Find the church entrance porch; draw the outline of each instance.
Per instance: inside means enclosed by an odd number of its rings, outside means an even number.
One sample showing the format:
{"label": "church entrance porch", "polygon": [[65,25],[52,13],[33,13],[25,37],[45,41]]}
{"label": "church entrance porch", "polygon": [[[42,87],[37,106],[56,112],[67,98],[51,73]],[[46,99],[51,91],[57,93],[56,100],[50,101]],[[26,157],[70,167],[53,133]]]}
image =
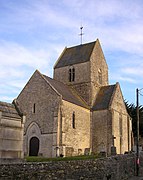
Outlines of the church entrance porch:
{"label": "church entrance porch", "polygon": [[29,156],[38,156],[39,148],[39,139],[37,137],[33,137],[30,139],[29,150]]}

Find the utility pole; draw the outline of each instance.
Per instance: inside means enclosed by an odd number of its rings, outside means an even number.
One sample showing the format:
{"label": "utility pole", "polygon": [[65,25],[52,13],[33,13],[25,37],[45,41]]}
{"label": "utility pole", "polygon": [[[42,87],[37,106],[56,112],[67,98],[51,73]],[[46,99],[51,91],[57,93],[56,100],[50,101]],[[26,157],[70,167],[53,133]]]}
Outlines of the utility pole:
{"label": "utility pole", "polygon": [[139,90],[137,87],[136,92],[136,99],[137,113],[137,132],[136,147],[136,176],[139,176],[139,162],[140,164],[139,159]]}

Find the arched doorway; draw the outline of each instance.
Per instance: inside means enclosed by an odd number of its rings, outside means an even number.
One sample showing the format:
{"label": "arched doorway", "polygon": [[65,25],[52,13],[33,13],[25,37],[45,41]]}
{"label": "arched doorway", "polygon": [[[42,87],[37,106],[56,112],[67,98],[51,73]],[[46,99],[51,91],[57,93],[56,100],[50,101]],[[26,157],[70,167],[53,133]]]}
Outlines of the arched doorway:
{"label": "arched doorway", "polygon": [[39,148],[39,139],[37,137],[33,137],[30,139],[29,152],[29,156],[38,156]]}

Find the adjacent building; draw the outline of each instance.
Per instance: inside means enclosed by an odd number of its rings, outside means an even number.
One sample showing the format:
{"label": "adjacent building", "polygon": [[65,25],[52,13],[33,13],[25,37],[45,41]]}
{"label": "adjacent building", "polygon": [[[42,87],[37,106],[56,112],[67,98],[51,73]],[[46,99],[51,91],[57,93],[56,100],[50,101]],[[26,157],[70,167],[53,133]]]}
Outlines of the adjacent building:
{"label": "adjacent building", "polygon": [[23,134],[24,128],[25,116],[18,111],[14,104],[7,103],[3,102],[0,102],[0,161],[3,159],[19,159],[23,158],[24,153],[23,152]]}

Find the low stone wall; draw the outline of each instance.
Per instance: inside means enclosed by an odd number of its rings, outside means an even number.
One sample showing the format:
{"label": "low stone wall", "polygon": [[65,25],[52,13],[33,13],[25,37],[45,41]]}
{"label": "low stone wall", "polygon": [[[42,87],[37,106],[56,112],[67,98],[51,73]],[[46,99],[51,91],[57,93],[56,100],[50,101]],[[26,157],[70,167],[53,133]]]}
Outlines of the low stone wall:
{"label": "low stone wall", "polygon": [[18,158],[0,158],[0,164],[10,164],[14,163],[14,164],[18,163],[22,163],[25,162],[24,159]]}
{"label": "low stone wall", "polygon": [[94,160],[86,160],[66,161],[50,162],[42,163],[44,162],[38,163],[30,163],[0,164],[0,179],[3,180],[11,179],[18,180],[52,180],[56,179],[61,180],[76,180],[81,179],[79,180],[85,179],[106,180],[114,180],[127,179],[132,176],[134,175],[135,169],[135,156],[132,154],[128,155],[120,155],[112,157],[105,158]]}

